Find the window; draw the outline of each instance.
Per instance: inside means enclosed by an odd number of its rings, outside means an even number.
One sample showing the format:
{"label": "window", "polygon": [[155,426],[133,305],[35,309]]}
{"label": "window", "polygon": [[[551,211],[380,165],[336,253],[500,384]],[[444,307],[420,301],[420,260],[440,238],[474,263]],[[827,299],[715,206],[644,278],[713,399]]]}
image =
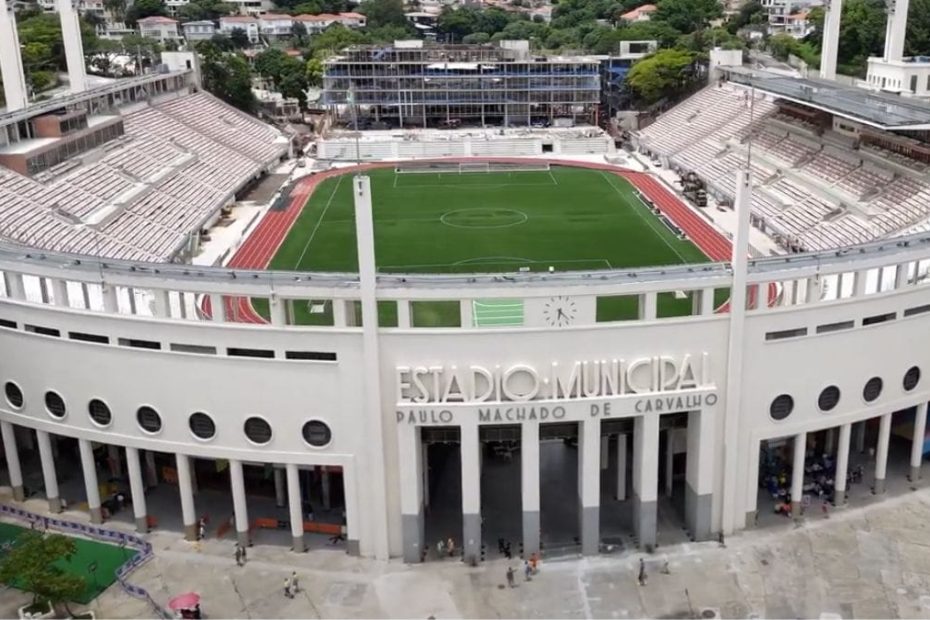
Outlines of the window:
{"label": "window", "polygon": [[766,333],[765,340],[769,341],[790,338],[801,337],[807,335],[807,328],[796,328],[794,329],[784,330]]}
{"label": "window", "polygon": [[870,378],[865,385],[863,391],[863,397],[866,402],[872,402],[880,396],[883,386],[883,380],[878,377]]}
{"label": "window", "polygon": [[201,412],[195,412],[189,418],[189,426],[191,431],[194,436],[200,439],[207,440],[211,439],[215,436],[216,430],[215,424],[211,417],[205,413]]}
{"label": "window", "polygon": [[788,417],[792,413],[794,404],[793,398],[789,395],[783,394],[775,398],[770,405],[770,416],[775,420],[782,420]]}
{"label": "window", "polygon": [[918,385],[921,374],[919,367],[913,365],[905,374],[903,380],[903,386],[906,391],[911,391]]}
{"label": "window", "polygon": [[47,391],[45,394],[45,405],[48,412],[53,418],[58,419],[64,418],[66,414],[66,407],[62,397],[57,392],[51,391]]}
{"label": "window", "polygon": [[895,320],[896,316],[896,313],[892,312],[883,314],[866,317],[863,318],[862,325],[867,326],[889,321]]}
{"label": "window", "polygon": [[816,331],[818,334],[827,333],[849,329],[854,327],[854,321],[849,320],[839,322],[821,325],[817,326]]}
{"label": "window", "polygon": [[22,391],[18,385],[12,382],[7,382],[5,385],[5,393],[6,399],[11,406],[16,409],[21,409],[24,404],[24,397]]}
{"label": "window", "polygon": [[829,386],[820,393],[818,400],[818,406],[821,411],[829,411],[835,408],[839,401],[840,397],[840,390],[835,386]]}
{"label": "window", "polygon": [[137,411],[137,422],[143,431],[154,434],[160,432],[162,425],[161,417],[156,410],[149,406],[142,406]]}
{"label": "window", "polygon": [[332,441],[332,434],[330,429],[327,424],[319,420],[311,420],[304,424],[302,430],[303,439],[310,446],[319,448],[327,446]]}
{"label": "window", "polygon": [[247,419],[244,425],[244,432],[247,438],[254,443],[259,444],[266,444],[271,441],[272,435],[272,430],[267,421],[259,417],[254,416]]}
{"label": "window", "polygon": [[104,427],[109,426],[112,420],[111,411],[106,403],[99,399],[92,399],[88,404],[88,412],[91,419],[95,424]]}

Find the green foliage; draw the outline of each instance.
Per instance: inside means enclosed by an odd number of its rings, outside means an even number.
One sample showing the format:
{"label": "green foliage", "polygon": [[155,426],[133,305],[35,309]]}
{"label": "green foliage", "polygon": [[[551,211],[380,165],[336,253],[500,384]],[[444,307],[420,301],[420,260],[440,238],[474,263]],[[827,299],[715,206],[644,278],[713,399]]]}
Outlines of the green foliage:
{"label": "green foliage", "polygon": [[79,576],[67,573],[54,565],[57,560],[70,558],[77,550],[73,539],[57,534],[44,535],[35,531],[27,531],[19,535],[11,549],[0,561],[0,581],[11,583],[32,594],[34,604],[41,600],[48,600],[54,605],[79,598],[86,587],[86,581]]}
{"label": "green foliage", "polygon": [[[445,38],[448,38],[456,42],[461,42],[466,36],[477,33],[485,33],[492,37],[497,34],[504,33],[508,26],[515,23],[532,24],[524,14],[506,12],[498,8],[483,9],[472,6],[464,6],[457,9],[447,5],[441,12],[437,21],[437,32]],[[503,38],[515,38],[508,35]]]}
{"label": "green foliage", "polygon": [[658,0],[654,20],[662,21],[682,33],[690,33],[707,27],[710,21],[722,17],[723,13],[722,4],[717,0]]}
{"label": "green foliage", "polygon": [[237,49],[244,49],[250,47],[251,42],[245,30],[241,28],[233,28],[230,32],[229,39],[233,47]]}
{"label": "green foliage", "polygon": [[462,43],[467,44],[485,44],[489,42],[491,37],[488,33],[484,32],[477,32],[466,35],[462,38]]}
{"label": "green foliage", "polygon": [[305,91],[308,86],[307,66],[301,61],[288,55],[279,49],[269,48],[256,56],[253,62],[254,70],[260,75],[271,79],[279,91],[286,97],[293,97],[299,99],[301,107],[306,107],[306,96]]}
{"label": "green foliage", "polygon": [[367,0],[362,6],[361,11],[366,15],[368,27],[377,28],[384,26],[392,26],[406,27],[409,23],[404,14],[405,10],[403,0]]}
{"label": "green foliage", "polygon": [[741,6],[738,13],[727,22],[727,27],[730,32],[734,34],[741,29],[750,26],[760,26],[767,23],[767,17],[765,7],[757,0],[749,0]]}
{"label": "green foliage", "polygon": [[719,47],[725,49],[742,49],[746,46],[744,40],[732,34],[725,28],[715,28],[706,30],[699,30],[689,34],[680,36],[676,47],[699,53],[706,53],[714,47]]}
{"label": "green foliage", "polygon": [[647,103],[654,103],[663,97],[672,95],[682,91],[688,84],[692,76],[695,57],[692,52],[676,49],[665,49],[638,61],[633,66],[627,76],[626,83],[641,101]]}
{"label": "green foliage", "polygon": [[229,14],[235,10],[233,4],[219,0],[191,0],[188,4],[181,6],[178,12],[178,17],[180,21],[185,22],[190,21],[217,20],[221,17]]}
{"label": "green foliage", "polygon": [[197,50],[201,56],[201,69],[204,88],[224,101],[246,112],[254,112],[257,106],[257,102],[251,89],[251,74],[249,66],[244,57],[238,53],[224,51],[210,41],[203,41],[197,44]]}
{"label": "green foliage", "polygon": [[306,75],[308,86],[318,87],[322,85],[322,80],[324,71],[324,67],[322,62],[319,58],[315,57],[309,59],[306,63]]}
{"label": "green foliage", "polygon": [[366,42],[366,36],[355,30],[347,28],[340,24],[334,24],[318,35],[311,37],[309,49],[309,56],[324,55],[333,52],[348,46]]}
{"label": "green foliage", "polygon": [[162,0],[135,0],[125,13],[125,20],[128,25],[135,26],[138,20],[150,16],[162,16],[167,15],[167,10]]}

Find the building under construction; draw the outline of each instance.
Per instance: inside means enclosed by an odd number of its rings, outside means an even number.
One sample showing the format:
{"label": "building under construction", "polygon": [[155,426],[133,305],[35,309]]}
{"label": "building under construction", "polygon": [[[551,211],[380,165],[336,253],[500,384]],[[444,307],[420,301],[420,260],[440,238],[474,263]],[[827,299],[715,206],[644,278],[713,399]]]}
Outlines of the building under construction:
{"label": "building under construction", "polygon": [[360,128],[417,127],[568,125],[579,123],[595,124],[600,97],[599,58],[583,56],[537,56],[530,53],[528,41],[501,41],[499,45],[440,45],[415,40],[396,42],[392,45],[351,46],[325,61],[323,101],[329,108],[336,122],[351,126],[357,121]]}

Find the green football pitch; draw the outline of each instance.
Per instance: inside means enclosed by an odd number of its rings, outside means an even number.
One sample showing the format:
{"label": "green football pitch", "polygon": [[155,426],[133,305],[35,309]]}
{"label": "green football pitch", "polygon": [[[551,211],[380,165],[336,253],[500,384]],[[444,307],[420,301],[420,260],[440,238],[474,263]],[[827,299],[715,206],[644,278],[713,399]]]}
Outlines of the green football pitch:
{"label": "green football pitch", "polygon": [[[134,556],[138,551],[128,548],[121,550],[118,546],[75,537],[76,553],[68,560],[58,560],[57,565],[66,572],[79,576],[86,581],[86,587],[81,597],[73,602],[87,604],[116,581],[115,570]],[[0,523],[0,549],[9,544],[15,544],[15,539],[28,529],[7,523]],[[15,581],[10,585],[17,587]],[[0,550],[0,554],[6,551]]]}
{"label": "green football pitch", "polygon": [[[619,176],[597,170],[556,166],[547,171],[398,173],[390,167],[367,172],[371,180],[377,269],[382,273],[490,273],[528,271],[569,271],[629,268],[703,262],[708,260],[692,242],[682,239],[652,213],[629,182]],[[270,264],[268,269],[357,272],[357,260],[351,175],[342,175],[324,180],[313,192]],[[440,326],[456,324],[445,317],[454,311],[436,302],[414,308],[414,323]],[[332,317],[325,305],[295,304],[295,322],[326,324]],[[637,312],[628,299],[615,304],[599,302],[598,319],[629,318]],[[392,325],[392,308],[381,308],[381,324]],[[660,304],[691,307],[689,299],[660,300]],[[255,308],[267,318],[267,302],[255,300]]]}

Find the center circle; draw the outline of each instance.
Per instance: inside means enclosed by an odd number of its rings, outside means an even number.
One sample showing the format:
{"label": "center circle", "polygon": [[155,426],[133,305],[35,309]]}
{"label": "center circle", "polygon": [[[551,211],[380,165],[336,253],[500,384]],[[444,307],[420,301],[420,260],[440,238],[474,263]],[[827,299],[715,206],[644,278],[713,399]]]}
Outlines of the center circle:
{"label": "center circle", "polygon": [[524,223],[528,220],[528,216],[521,211],[506,208],[476,207],[450,211],[441,216],[440,221],[446,225],[459,228],[489,229],[510,227]]}

